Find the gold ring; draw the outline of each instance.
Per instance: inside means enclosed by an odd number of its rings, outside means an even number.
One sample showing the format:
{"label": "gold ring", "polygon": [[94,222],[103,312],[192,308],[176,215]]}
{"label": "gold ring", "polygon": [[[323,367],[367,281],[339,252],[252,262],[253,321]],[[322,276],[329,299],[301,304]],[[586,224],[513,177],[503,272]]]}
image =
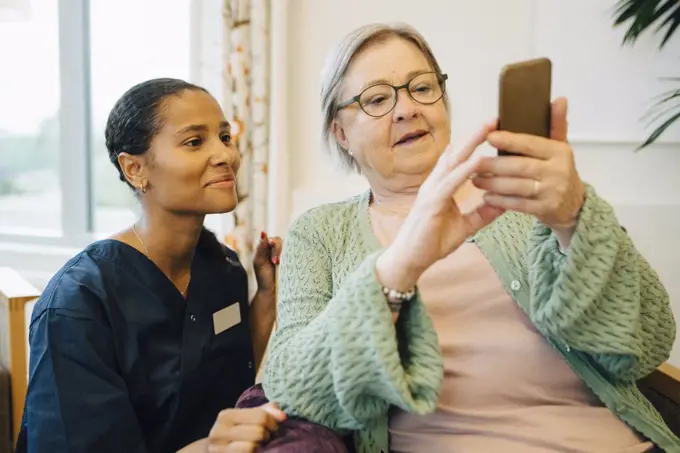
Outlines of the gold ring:
{"label": "gold ring", "polygon": [[532,197],[534,197],[534,198],[538,196],[540,189],[540,181],[538,180],[534,180],[533,183],[533,193]]}

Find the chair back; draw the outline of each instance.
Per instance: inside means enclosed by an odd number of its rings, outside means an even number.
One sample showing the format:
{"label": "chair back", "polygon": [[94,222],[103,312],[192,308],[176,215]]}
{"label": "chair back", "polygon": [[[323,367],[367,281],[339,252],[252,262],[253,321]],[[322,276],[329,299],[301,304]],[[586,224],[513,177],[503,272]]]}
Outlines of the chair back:
{"label": "chair back", "polygon": [[[0,414],[4,412],[10,414],[10,428],[0,426],[0,445],[2,445],[4,432],[9,431],[11,444],[16,441],[21,424],[28,381],[28,327],[34,303],[40,295],[40,291],[31,284],[16,271],[7,267],[0,267],[0,374],[4,373],[9,375],[9,395],[0,395],[0,404],[9,402],[9,408],[5,407],[0,408]],[[0,391],[7,391],[5,386],[0,385]]]}

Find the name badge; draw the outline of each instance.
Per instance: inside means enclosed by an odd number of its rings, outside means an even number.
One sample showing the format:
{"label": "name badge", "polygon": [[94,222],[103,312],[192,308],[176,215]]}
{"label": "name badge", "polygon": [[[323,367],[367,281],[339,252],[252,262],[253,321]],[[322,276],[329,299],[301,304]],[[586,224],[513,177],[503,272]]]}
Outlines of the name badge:
{"label": "name badge", "polygon": [[240,307],[240,303],[235,303],[214,313],[213,316],[214,328],[215,336],[227,330],[241,322]]}

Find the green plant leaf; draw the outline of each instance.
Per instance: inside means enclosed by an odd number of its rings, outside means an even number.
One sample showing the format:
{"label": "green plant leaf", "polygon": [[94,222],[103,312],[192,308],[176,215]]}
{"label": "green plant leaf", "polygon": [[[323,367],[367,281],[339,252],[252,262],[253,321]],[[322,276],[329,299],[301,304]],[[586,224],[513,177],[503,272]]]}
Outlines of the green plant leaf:
{"label": "green plant leaf", "polygon": [[[615,26],[622,24],[638,15],[638,12],[642,10],[644,6],[646,0],[620,0],[617,5],[616,9],[616,13]],[[656,2],[657,0],[651,0]]]}
{"label": "green plant leaf", "polygon": [[672,0],[668,1],[668,0],[658,8],[657,8],[653,16],[652,21],[654,22],[659,19],[659,18],[665,14],[675,6],[677,2]]}
{"label": "green plant leaf", "polygon": [[680,110],[669,118],[656,129],[652,133],[644,142],[635,150],[638,151],[650,145],[655,142],[658,137],[662,135],[664,131],[680,118]]}
{"label": "green plant leaf", "polygon": [[661,21],[654,31],[656,33],[665,33],[658,47],[663,48],[677,30],[680,25],[680,2],[677,0],[619,0],[615,7],[614,20],[614,27],[621,26],[628,23],[628,28],[624,35],[623,44],[634,44],[642,33],[649,29],[654,25]]}
{"label": "green plant leaf", "polygon": [[659,107],[663,104],[672,100],[680,96],[680,89],[673,89],[675,90],[670,90],[655,96],[657,100],[654,105],[650,108],[650,112]]}
{"label": "green plant leaf", "polygon": [[651,122],[655,122],[660,119],[670,114],[662,124],[656,128],[646,140],[638,147],[636,151],[641,149],[655,142],[657,138],[663,134],[672,124],[680,118],[680,90],[673,90],[675,91],[668,92],[666,96],[652,107],[646,116],[654,114]]}
{"label": "green plant leaf", "polygon": [[[653,105],[643,117],[643,119],[647,119],[651,125],[652,124],[665,117],[666,117],[670,114],[672,119],[674,115],[674,112],[680,112],[680,89],[668,91],[658,96],[661,99]],[[670,124],[662,123],[666,126],[659,131],[660,127],[656,129],[641,148],[650,144],[676,120],[672,120]]]}
{"label": "green plant leaf", "polygon": [[649,124],[653,124],[665,117],[680,107],[680,103],[675,105],[666,106],[665,108],[652,110],[643,116],[643,118],[646,117]]}
{"label": "green plant leaf", "polygon": [[[680,0],[620,0],[615,4],[614,22],[613,27],[628,26],[623,38],[623,44],[634,44],[642,33],[653,28],[653,32],[662,35],[659,45],[659,49],[663,48],[675,34],[680,26]],[[674,89],[661,94],[656,97],[658,100],[648,112],[644,115],[643,119],[652,117],[650,123],[665,119],[636,150],[636,152],[652,144],[672,125],[680,119],[680,89]],[[680,77],[666,77],[662,80],[680,82]]]}
{"label": "green plant leaf", "polygon": [[660,44],[659,48],[663,48],[674,33],[680,24],[680,2],[676,7],[673,13],[667,17],[665,21],[657,28],[657,33],[662,29],[664,25],[668,25],[668,29],[665,35]]}

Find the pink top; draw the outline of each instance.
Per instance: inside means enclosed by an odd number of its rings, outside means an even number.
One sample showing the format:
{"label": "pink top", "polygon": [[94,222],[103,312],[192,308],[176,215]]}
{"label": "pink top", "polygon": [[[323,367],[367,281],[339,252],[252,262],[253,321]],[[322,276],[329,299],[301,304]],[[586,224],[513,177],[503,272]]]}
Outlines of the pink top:
{"label": "pink top", "polygon": [[[432,266],[418,282],[423,301],[432,317],[439,339],[445,363],[445,374],[437,410],[434,414],[423,416],[397,411],[390,419],[392,452],[405,453],[503,452],[510,453],[598,452],[637,453],[650,451],[652,444],[641,440],[636,433],[599,402],[557,352],[535,328],[526,315],[506,292],[486,258],[474,243],[466,243],[451,255]],[[392,241],[403,220],[403,216],[387,213],[379,206],[371,209],[371,221],[374,233],[384,246]]]}

